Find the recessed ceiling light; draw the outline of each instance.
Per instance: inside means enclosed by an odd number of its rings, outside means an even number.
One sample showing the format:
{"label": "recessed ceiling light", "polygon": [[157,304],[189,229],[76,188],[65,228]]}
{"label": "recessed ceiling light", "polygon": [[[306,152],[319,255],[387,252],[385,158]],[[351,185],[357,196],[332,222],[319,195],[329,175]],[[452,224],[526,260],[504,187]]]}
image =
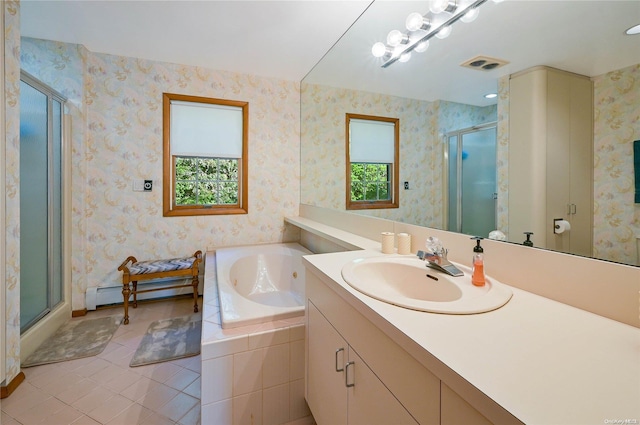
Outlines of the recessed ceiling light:
{"label": "recessed ceiling light", "polygon": [[640,34],[640,24],[639,24],[632,27],[625,31],[625,34],[630,35],[636,35]]}
{"label": "recessed ceiling light", "polygon": [[497,94],[495,93],[490,93],[483,96],[488,99],[492,99],[497,97]]}

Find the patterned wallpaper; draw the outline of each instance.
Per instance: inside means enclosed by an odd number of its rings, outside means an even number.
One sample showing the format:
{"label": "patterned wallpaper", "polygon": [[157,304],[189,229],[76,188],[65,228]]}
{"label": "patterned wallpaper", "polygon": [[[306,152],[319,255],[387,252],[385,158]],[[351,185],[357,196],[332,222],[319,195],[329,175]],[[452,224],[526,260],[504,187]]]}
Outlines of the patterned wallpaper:
{"label": "patterned wallpaper", "polygon": [[433,220],[434,213],[428,208],[423,208],[422,201],[427,196],[432,180],[432,171],[429,167],[429,154],[433,147],[424,116],[420,116],[416,111],[424,111],[429,114],[429,103],[415,100],[323,86],[303,84],[302,89],[301,172],[301,203],[341,210],[345,209],[346,192],[345,183],[345,119],[345,113],[354,113],[395,118],[400,118],[400,181],[410,181],[413,188],[407,191],[400,189],[400,209],[384,209],[369,213],[378,217],[402,221],[411,221],[426,225]]}
{"label": "patterned wallpaper", "polygon": [[505,76],[498,79],[497,128],[496,162],[497,176],[497,190],[498,195],[496,216],[497,222],[497,229],[503,232],[509,241],[508,204],[508,175],[509,129],[509,76]]}
{"label": "patterned wallpaper", "polygon": [[5,205],[5,245],[1,251],[5,257],[5,275],[1,284],[0,289],[4,289],[5,299],[5,339],[6,349],[4,358],[6,383],[8,383],[20,373],[20,244],[19,155],[20,151],[19,144],[20,120],[19,101],[20,59],[20,10],[18,1],[3,1],[2,5],[4,9],[4,43],[5,55],[4,60],[5,70],[4,91],[6,136],[4,142],[5,161],[3,165],[4,181],[3,193]]}
{"label": "patterned wallpaper", "polygon": [[594,257],[636,265],[636,237],[640,237],[640,204],[634,204],[634,177],[632,141],[640,139],[640,108],[638,101],[640,90],[640,64],[602,75],[594,78],[594,240]]}
{"label": "patterned wallpaper", "polygon": [[444,133],[497,119],[495,107],[481,108],[444,101],[429,102],[366,92],[317,85],[303,84],[302,88],[301,181],[301,203],[344,211],[346,194],[345,181],[345,113],[355,113],[396,118],[400,118],[400,182],[409,181],[411,190],[400,189],[400,208],[358,211],[358,215],[363,214],[437,228],[443,228],[442,192],[443,178],[443,137]]}
{"label": "patterned wallpaper", "polygon": [[[299,83],[194,67],[89,52],[80,46],[36,40],[26,40],[23,58],[30,68],[55,89],[68,96],[76,111],[73,139],[73,246],[72,309],[84,309],[86,287],[120,284],[122,275],[116,268],[130,254],[140,259],[162,258],[187,255],[197,250],[226,245],[275,242],[297,238],[297,230],[284,225],[283,217],[297,214],[299,202],[299,148],[300,98]],[[196,217],[162,217],[162,95],[167,92],[249,101],[249,215]],[[132,191],[133,181],[154,179],[154,190],[149,193]]]}

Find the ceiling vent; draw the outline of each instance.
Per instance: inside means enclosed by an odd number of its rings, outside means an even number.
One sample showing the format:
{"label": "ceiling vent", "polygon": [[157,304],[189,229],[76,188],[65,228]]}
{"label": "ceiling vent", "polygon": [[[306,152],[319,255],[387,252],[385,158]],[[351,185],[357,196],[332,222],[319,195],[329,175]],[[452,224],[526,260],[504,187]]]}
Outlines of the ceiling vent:
{"label": "ceiling vent", "polygon": [[484,71],[489,71],[503,66],[509,63],[509,62],[501,59],[497,59],[485,56],[478,56],[473,58],[462,63],[461,66],[473,69]]}

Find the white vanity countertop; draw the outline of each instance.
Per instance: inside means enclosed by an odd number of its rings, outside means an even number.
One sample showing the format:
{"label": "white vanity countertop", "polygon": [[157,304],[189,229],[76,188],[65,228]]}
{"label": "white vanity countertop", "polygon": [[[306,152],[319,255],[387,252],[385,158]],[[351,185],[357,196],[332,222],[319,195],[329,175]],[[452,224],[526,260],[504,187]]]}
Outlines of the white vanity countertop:
{"label": "white vanity countertop", "polygon": [[355,290],[342,279],[341,267],[353,259],[383,255],[377,249],[305,256],[305,262],[310,268],[329,278],[324,280],[342,297],[395,340],[400,341],[408,337],[425,350],[424,357],[411,351],[415,357],[429,368],[429,353],[525,424],[592,424],[623,423],[640,424],[640,329],[624,324],[551,300],[512,287],[513,297],[505,306],[492,312],[470,315],[433,314],[405,309],[371,298]]}

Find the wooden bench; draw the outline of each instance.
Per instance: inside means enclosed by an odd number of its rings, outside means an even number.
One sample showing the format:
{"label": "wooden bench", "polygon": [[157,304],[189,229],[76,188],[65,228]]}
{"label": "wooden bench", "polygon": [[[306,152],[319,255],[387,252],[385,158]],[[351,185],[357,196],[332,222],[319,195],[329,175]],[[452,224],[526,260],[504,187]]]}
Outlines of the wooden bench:
{"label": "wooden bench", "polygon": [[[138,262],[135,257],[129,256],[117,269],[123,272],[123,288],[122,292],[124,301],[124,325],[129,323],[128,309],[130,296],[133,295],[133,307],[137,308],[137,294],[161,290],[188,287],[193,286],[194,308],[194,313],[198,313],[198,284],[199,264],[202,259],[202,253],[199,249],[190,257],[178,258],[163,260],[154,260]],[[191,283],[187,284],[179,284],[150,289],[138,290],[137,285],[139,281],[173,277],[188,277],[191,276]]]}

